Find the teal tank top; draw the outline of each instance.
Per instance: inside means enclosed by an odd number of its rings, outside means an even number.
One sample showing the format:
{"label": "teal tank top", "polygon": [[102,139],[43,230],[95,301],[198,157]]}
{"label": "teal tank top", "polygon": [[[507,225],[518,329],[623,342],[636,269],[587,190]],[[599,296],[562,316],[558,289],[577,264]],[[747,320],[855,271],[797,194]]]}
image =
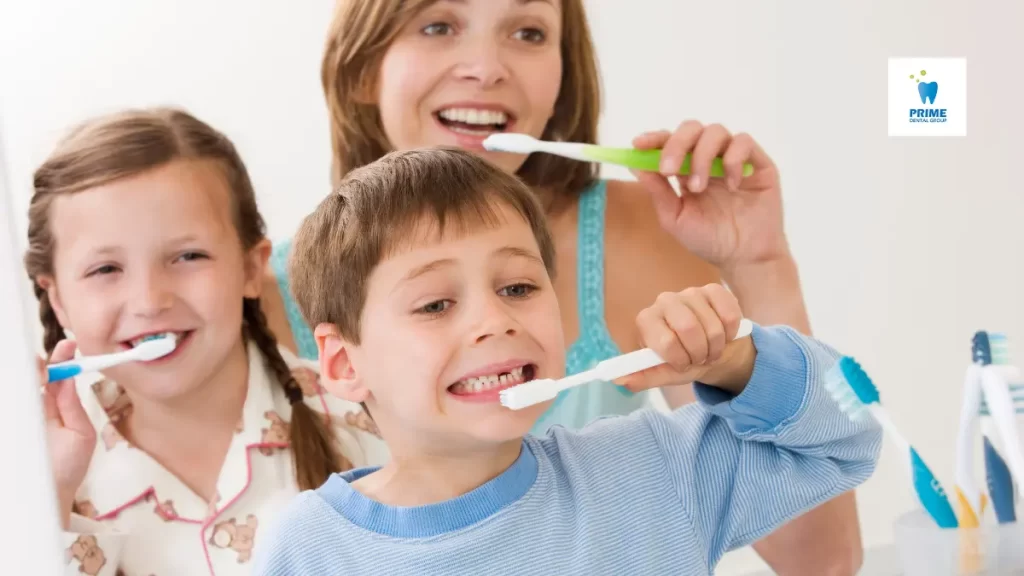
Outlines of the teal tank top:
{"label": "teal tank top", "polygon": [[[578,208],[577,291],[579,337],[567,351],[567,374],[574,374],[591,368],[601,361],[622,354],[611,337],[604,318],[604,238],[606,199],[606,182],[599,181],[581,195]],[[647,405],[647,392],[636,394],[612,383],[601,381],[563,391],[535,425],[531,433],[542,435],[552,426],[558,425],[577,430],[600,416],[627,414]],[[316,360],[318,353],[312,332],[305,322],[290,290],[286,263],[291,244],[291,239],[275,245],[270,260],[285,306],[287,316],[300,357]]]}

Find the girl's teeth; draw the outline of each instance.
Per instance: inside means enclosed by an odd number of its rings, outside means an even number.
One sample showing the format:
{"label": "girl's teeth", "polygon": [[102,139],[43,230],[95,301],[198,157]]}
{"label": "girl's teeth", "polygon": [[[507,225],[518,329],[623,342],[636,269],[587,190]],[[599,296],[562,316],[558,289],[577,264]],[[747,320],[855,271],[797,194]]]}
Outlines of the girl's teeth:
{"label": "girl's teeth", "polygon": [[154,334],[135,339],[130,342],[131,346],[135,347],[145,342],[149,341],[163,338],[168,337],[173,337],[177,338],[179,334],[175,333],[167,332],[169,333]]}

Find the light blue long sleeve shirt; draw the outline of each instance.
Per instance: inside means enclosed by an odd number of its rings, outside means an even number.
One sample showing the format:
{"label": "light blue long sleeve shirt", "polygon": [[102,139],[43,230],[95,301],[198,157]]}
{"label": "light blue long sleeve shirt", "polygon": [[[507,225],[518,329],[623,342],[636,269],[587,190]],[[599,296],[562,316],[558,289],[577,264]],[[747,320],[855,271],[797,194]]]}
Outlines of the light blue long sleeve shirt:
{"label": "light blue long sleeve shirt", "polygon": [[788,520],[859,485],[873,473],[880,451],[881,431],[870,419],[856,424],[840,411],[821,385],[838,356],[831,348],[787,328],[755,326],[752,336],[758,353],[752,377],[744,392],[735,397],[716,388],[695,384],[698,401],[668,414],[652,410],[601,419],[576,432],[556,427],[547,437],[525,437],[519,459],[501,475],[465,495],[440,503],[416,507],[392,507],[369,499],[351,487],[351,482],[375,470],[363,468],[332,476],[320,489],[299,494],[261,542],[257,535],[255,574],[269,576],[386,574],[392,576],[515,574],[595,575],[599,574],[688,575],[711,574],[724,552],[752,543]]}

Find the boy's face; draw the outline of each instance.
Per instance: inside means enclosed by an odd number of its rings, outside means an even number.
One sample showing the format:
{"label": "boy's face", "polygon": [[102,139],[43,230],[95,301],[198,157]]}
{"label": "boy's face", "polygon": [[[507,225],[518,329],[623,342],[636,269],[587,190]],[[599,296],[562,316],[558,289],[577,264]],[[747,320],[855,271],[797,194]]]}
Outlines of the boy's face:
{"label": "boy's face", "polygon": [[498,391],[529,379],[564,377],[565,355],[559,307],[531,228],[513,209],[497,208],[499,226],[478,225],[461,234],[457,226],[446,227],[444,237],[439,236],[435,222],[425,219],[415,231],[374,269],[368,281],[367,296],[361,319],[361,344],[345,343],[331,327],[322,325],[317,331],[325,382],[331,391],[352,401],[364,401],[393,451],[412,450],[422,453],[461,451],[520,438],[525,435],[550,402],[513,412],[500,404]]}

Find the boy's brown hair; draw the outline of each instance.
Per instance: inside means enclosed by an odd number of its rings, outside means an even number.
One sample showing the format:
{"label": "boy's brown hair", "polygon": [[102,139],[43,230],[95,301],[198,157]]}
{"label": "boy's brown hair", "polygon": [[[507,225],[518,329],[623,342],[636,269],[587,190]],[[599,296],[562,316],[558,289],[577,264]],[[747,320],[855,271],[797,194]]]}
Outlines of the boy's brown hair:
{"label": "boy's brown hair", "polygon": [[[55,239],[49,224],[50,207],[55,199],[149,171],[178,160],[213,161],[220,167],[232,193],[234,223],[244,250],[249,251],[265,238],[265,223],[257,208],[255,193],[243,161],[227,137],[186,112],[174,109],[157,108],[141,110],[130,110],[95,118],[82,124],[67,135],[34,174],[34,190],[29,209],[28,247],[24,262],[40,307],[39,312],[44,331],[44,347],[49,354],[65,335],[46,292],[38,281],[43,276],[53,276]],[[269,329],[258,299],[243,298],[243,334],[258,346],[270,371],[283,388],[291,403],[290,444],[293,453],[297,483],[301,489],[316,489],[334,472],[339,471],[339,458],[333,447],[333,435],[318,415],[305,404],[302,391],[278,349],[276,339]]]}
{"label": "boy's brown hair", "polygon": [[[392,149],[385,134],[377,105],[364,97],[377,83],[377,73],[385,52],[408,21],[437,0],[338,0],[330,27],[321,66],[321,77],[330,119],[333,156],[332,177],[335,184],[351,170],[375,161]],[[582,0],[561,0],[562,20],[561,33],[562,79],[553,114],[541,137],[551,140],[596,143],[601,102],[600,80],[595,50]],[[517,174],[530,186],[553,192],[553,210],[561,207],[584,191],[597,177],[597,166],[545,154],[530,155]]]}
{"label": "boy's brown hair", "polygon": [[306,217],[294,239],[288,266],[292,292],[308,324],[314,327],[322,323],[335,325],[344,339],[356,344],[360,343],[360,321],[367,294],[367,282],[373,270],[390,252],[407,243],[416,241],[425,217],[437,225],[440,235],[453,223],[462,232],[474,226],[496,225],[498,216],[496,206],[510,207],[530,225],[549,274],[554,275],[554,248],[543,210],[533,192],[513,175],[508,174],[474,154],[454,148],[435,148],[390,153],[376,161],[350,172],[312,214]]}

